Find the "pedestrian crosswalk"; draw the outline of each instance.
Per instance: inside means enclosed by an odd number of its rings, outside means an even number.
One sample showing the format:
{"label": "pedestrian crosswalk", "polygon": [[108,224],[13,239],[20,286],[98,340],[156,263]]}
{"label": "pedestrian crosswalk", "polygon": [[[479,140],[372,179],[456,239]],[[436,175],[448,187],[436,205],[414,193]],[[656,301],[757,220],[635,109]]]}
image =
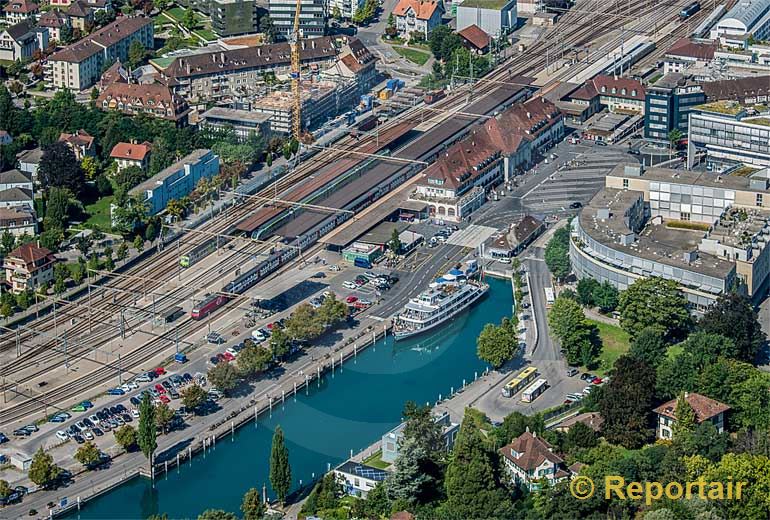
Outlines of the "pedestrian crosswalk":
{"label": "pedestrian crosswalk", "polygon": [[609,149],[598,154],[594,150],[589,154],[582,154],[555,172],[550,177],[524,196],[523,201],[526,208],[532,212],[568,210],[571,203],[578,202],[584,204],[590,200],[604,185],[606,175],[619,163],[629,162],[629,156],[621,150]]}

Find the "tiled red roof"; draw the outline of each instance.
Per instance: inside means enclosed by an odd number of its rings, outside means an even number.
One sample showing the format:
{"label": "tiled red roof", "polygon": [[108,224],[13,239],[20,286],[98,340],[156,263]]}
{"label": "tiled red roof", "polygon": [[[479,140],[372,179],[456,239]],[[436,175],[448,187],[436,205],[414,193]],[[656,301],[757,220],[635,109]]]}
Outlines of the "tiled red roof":
{"label": "tiled red roof", "polygon": [[[562,459],[551,451],[551,445],[543,439],[528,431],[526,431],[512,442],[500,449],[500,453],[507,459],[523,470],[527,471],[535,469],[547,461],[557,465],[563,463]],[[519,456],[515,456],[513,452],[517,452]]]}
{"label": "tiled red roof", "polygon": [[717,42],[701,43],[693,42],[687,38],[681,38],[674,43],[666,52],[666,55],[671,56],[689,57],[704,60],[712,60],[716,51],[718,47]]}
{"label": "tiled red roof", "polygon": [[[97,99],[97,106],[101,108],[113,109],[128,112],[145,112],[148,108],[157,116],[172,120],[176,120],[189,112],[189,108],[183,98],[173,93],[169,87],[160,83],[142,84],[132,84],[116,81],[106,87]],[[171,113],[166,112],[171,108]],[[105,108],[104,102],[108,103]],[[162,116],[159,111],[163,112]]]}
{"label": "tiled red roof", "polygon": [[89,148],[93,145],[94,137],[90,136],[86,131],[81,129],[74,134],[65,133],[61,133],[59,138],[59,142],[65,142],[77,146],[84,146],[85,148]]}
{"label": "tiled red roof", "polygon": [[475,24],[473,24],[458,32],[457,34],[467,41],[477,49],[481,50],[489,46],[491,39],[488,34]]}
{"label": "tiled red roof", "polygon": [[39,20],[39,25],[42,27],[59,28],[63,27],[67,25],[67,19],[65,15],[58,10],[52,10],[42,14]]}
{"label": "tiled red roof", "polygon": [[8,258],[18,258],[23,260],[27,264],[32,264],[41,260],[47,259],[50,261],[55,261],[55,257],[51,251],[43,247],[39,247],[33,243],[27,243],[15,249],[8,254]]}
{"label": "tiled red roof", "polygon": [[[686,393],[685,398],[687,402],[696,414],[696,421],[699,423],[703,422],[724,412],[730,410],[729,406],[720,402],[697,393]],[[674,419],[676,419],[677,398],[665,403],[654,410],[655,413]]]}
{"label": "tiled red roof", "polygon": [[123,142],[119,142],[111,149],[110,158],[119,159],[143,161],[151,149],[149,143],[135,144]]}
{"label": "tiled red roof", "polygon": [[639,81],[625,77],[617,77],[604,75],[600,75],[591,80],[595,89],[600,94],[606,94],[621,98],[641,100],[645,100],[645,90],[643,85]]}
{"label": "tiled red roof", "polygon": [[25,14],[34,13],[39,10],[39,5],[33,2],[26,0],[13,0],[4,7],[4,11],[7,13],[21,13]]}
{"label": "tiled red roof", "polygon": [[428,20],[431,18],[438,7],[438,3],[431,0],[400,0],[393,12],[394,16],[405,16],[410,8],[415,12],[416,18],[423,20]]}

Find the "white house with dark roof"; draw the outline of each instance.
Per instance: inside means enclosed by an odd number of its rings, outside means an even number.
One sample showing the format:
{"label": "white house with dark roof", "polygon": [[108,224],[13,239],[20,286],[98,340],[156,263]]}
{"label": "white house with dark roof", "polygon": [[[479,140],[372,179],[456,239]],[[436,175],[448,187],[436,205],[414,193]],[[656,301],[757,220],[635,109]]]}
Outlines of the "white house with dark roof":
{"label": "white house with dark roof", "polygon": [[[729,406],[706,396],[696,393],[689,393],[685,392],[684,398],[695,413],[695,421],[697,425],[707,421],[711,422],[719,433],[723,432],[725,428],[725,419],[726,413],[730,410]],[[671,439],[673,435],[673,431],[676,421],[676,411],[678,403],[678,399],[672,399],[653,410],[656,416],[656,435],[658,439]]]}
{"label": "white house with dark roof", "polygon": [[383,482],[388,474],[386,471],[349,460],[334,469],[334,475],[342,485],[345,492],[349,495],[365,499],[369,492],[382,482]]}
{"label": "white house with dark roof", "polygon": [[34,210],[33,194],[32,190],[30,190],[23,188],[14,187],[4,190],[0,190],[0,208],[6,208],[23,206]]}
{"label": "white house with dark roof", "polygon": [[571,474],[570,470],[566,467],[563,459],[553,452],[553,448],[549,443],[527,428],[527,431],[499,450],[506,470],[513,484],[526,486],[531,492],[540,489],[540,482],[545,481],[550,485],[570,478]]}
{"label": "white house with dark roof", "polygon": [[33,190],[33,186],[32,179],[26,174],[17,169],[13,169],[4,172],[0,172],[0,191],[15,188],[22,188],[31,191]]}
{"label": "white house with dark roof", "polygon": [[21,22],[27,19],[33,19],[39,12],[39,5],[31,0],[11,0],[4,6],[3,10],[7,23],[14,24]]}
{"label": "white house with dark roof", "polygon": [[9,61],[25,60],[30,59],[36,49],[42,49],[46,47],[48,43],[48,33],[46,28],[35,27],[32,19],[25,19],[1,31],[0,32],[0,60]]}

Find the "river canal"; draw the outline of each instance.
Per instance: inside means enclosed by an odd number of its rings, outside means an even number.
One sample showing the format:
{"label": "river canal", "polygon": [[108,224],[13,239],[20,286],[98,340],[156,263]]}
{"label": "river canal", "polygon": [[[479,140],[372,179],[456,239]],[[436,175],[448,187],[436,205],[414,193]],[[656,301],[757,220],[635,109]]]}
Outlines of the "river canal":
{"label": "river canal", "polygon": [[73,512],[68,518],[100,519],[147,518],[150,514],[167,513],[170,518],[193,518],[207,508],[223,509],[238,514],[242,496],[251,487],[261,488],[265,483],[271,495],[268,476],[270,448],[274,428],[279,425],[284,429],[295,485],[306,482],[347,458],[352,450],[356,452],[367,447],[399,422],[405,401],[412,400],[422,404],[435,402],[440,394],[446,397],[452,388],[461,388],[464,379],[471,383],[475,372],[481,373],[486,365],[477,358],[475,340],[485,323],[498,321],[511,312],[512,296],[509,282],[489,278],[491,289],[485,299],[444,328],[432,334],[398,342],[389,337],[345,364],[341,371],[325,375],[319,385],[313,383],[307,395],[303,392],[273,410],[272,416],[262,415],[255,426],[246,426],[236,432],[233,439],[221,439],[213,450],[160,477],[153,488],[148,478],[136,478],[108,493],[85,504],[80,512]]}

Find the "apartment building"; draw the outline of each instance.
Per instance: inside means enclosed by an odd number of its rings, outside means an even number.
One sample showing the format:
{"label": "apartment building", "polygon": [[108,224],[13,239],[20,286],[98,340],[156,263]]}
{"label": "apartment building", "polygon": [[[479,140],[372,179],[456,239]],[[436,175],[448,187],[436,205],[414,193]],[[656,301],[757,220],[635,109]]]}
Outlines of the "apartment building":
{"label": "apartment building", "polygon": [[28,19],[34,19],[40,12],[38,4],[30,0],[10,0],[3,9],[5,19],[8,24],[13,25]]}
{"label": "apartment building", "polygon": [[330,0],[329,5],[329,14],[333,15],[337,9],[341,17],[346,19],[350,19],[354,17],[359,9],[363,8],[365,4],[365,0]]}
{"label": "apartment building", "polygon": [[79,91],[93,86],[99,78],[105,64],[112,64],[117,60],[124,61],[128,60],[128,49],[133,41],[138,41],[147,48],[153,49],[154,36],[152,19],[143,17],[121,17],[76,43],[66,47],[50,56],[46,65],[46,79],[57,88],[67,88]]}
{"label": "apartment building", "polygon": [[130,190],[129,194],[138,198],[147,204],[148,214],[155,215],[165,210],[168,201],[172,199],[179,199],[190,194],[195,188],[200,180],[204,178],[211,178],[219,173],[220,165],[219,157],[210,150],[200,149],[194,151],[182,159]]}
{"label": "apartment building", "polygon": [[258,6],[256,0],[182,0],[178,4],[198,11],[210,17],[212,30],[218,37],[227,37],[252,33],[258,31]]}
{"label": "apartment building", "polygon": [[[225,51],[192,55],[176,58],[168,67],[161,71],[161,80],[172,88],[174,92],[191,101],[217,100],[224,97],[241,96],[249,94],[259,86],[264,85],[264,73],[271,72],[277,75],[289,75],[291,63],[290,47],[287,42]],[[332,38],[324,37],[301,40],[300,59],[303,68],[319,68],[326,63],[333,63],[337,57],[337,49]]]}
{"label": "apartment building", "polygon": [[27,19],[0,31],[0,60],[11,62],[19,60],[30,60],[36,50],[44,50],[48,45],[49,34],[47,29],[43,27],[35,27],[32,20]]}
{"label": "apartment building", "polygon": [[[301,0],[299,27],[301,38],[316,38],[326,35],[329,3],[325,0]],[[287,41],[293,32],[296,4],[296,0],[269,0],[268,5],[269,15],[278,34]]]}
{"label": "apartment building", "polygon": [[425,40],[427,40],[431,31],[441,23],[441,10],[437,1],[429,0],[400,0],[393,11],[396,23],[396,28],[400,37],[406,39],[410,39],[413,33],[419,34]]}
{"label": "apartment building", "polygon": [[183,97],[175,93],[168,86],[158,83],[143,84],[127,83],[120,81],[114,81],[104,87],[96,101],[96,106],[105,111],[114,110],[130,115],[144,114],[148,116],[172,121],[179,126],[185,126],[190,109]]}

